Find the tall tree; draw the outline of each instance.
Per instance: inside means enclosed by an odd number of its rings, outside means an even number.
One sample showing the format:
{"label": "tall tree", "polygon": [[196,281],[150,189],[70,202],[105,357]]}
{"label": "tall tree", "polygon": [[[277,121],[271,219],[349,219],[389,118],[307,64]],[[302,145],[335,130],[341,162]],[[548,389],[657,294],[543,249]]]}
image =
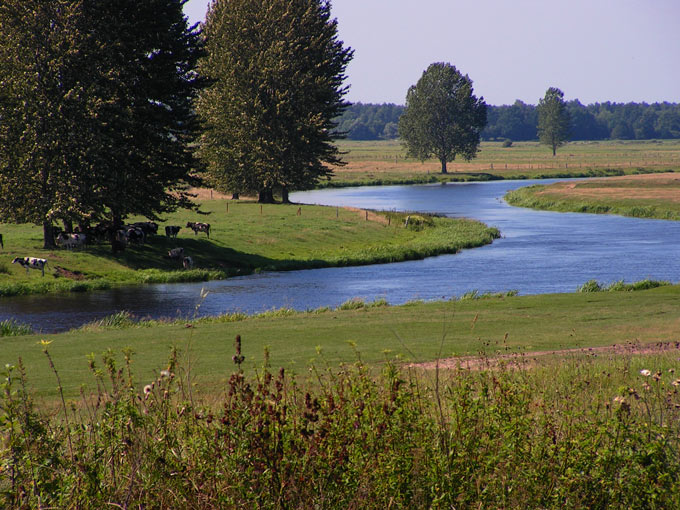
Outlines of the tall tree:
{"label": "tall tree", "polygon": [[480,142],[480,134],[486,123],[486,105],[482,97],[478,98],[473,94],[472,82],[467,75],[463,76],[453,65],[446,63],[432,63],[415,85],[409,88],[406,98],[406,108],[399,122],[399,134],[410,156],[423,160],[434,156],[440,161],[442,173],[447,173],[447,162],[452,162],[458,154],[468,161],[476,156]]}
{"label": "tall tree", "polygon": [[348,89],[342,86],[345,70],[354,52],[337,39],[337,21],[331,18],[330,2],[322,0],[212,0],[204,27],[207,55],[200,64],[200,72],[213,82],[200,96],[196,106],[204,127],[199,150],[214,183],[220,190],[236,192],[257,192],[261,202],[272,202],[274,191],[281,191],[285,202],[289,190],[310,188],[321,178],[329,178],[332,172],[328,165],[342,164],[338,149],[333,143],[331,132],[336,124],[334,120],[347,105],[342,99]]}
{"label": "tall tree", "polygon": [[0,220],[43,224],[44,246],[53,246],[52,226],[54,221],[85,222],[105,218],[121,221],[128,214],[142,214],[148,217],[182,206],[191,206],[184,186],[198,181],[191,177],[192,99],[200,83],[194,71],[200,50],[198,31],[187,26],[180,0],[117,1],[97,0],[3,0],[0,4],[0,188]]}
{"label": "tall tree", "polygon": [[547,145],[551,147],[554,157],[558,148],[565,144],[568,139],[569,134],[570,116],[565,102],[563,93],[559,88],[550,87],[546,92],[544,98],[540,99],[537,107],[538,113],[538,134],[540,143]]}

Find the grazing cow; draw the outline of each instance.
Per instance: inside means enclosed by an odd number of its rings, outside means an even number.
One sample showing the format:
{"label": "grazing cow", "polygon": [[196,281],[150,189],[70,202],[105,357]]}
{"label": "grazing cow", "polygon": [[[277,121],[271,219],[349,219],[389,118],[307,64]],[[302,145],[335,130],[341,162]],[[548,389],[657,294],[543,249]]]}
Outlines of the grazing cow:
{"label": "grazing cow", "polygon": [[169,250],[168,255],[169,258],[175,260],[182,260],[184,257],[184,249],[181,247],[180,247]]}
{"label": "grazing cow", "polygon": [[208,238],[209,238],[210,230],[210,224],[206,223],[194,222],[188,222],[186,226],[187,228],[191,228],[195,233],[196,236],[198,232],[204,232],[206,233]]}
{"label": "grazing cow", "polygon": [[142,228],[131,226],[133,227],[127,227],[126,232],[128,242],[138,244],[144,244],[146,240],[146,232]]}
{"label": "grazing cow", "polygon": [[176,238],[181,228],[180,226],[166,226],[165,229],[165,233],[166,237],[171,238]]}
{"label": "grazing cow", "polygon": [[28,275],[29,269],[34,269],[41,270],[43,278],[44,276],[44,271],[45,267],[48,263],[47,259],[44,259],[32,257],[16,257],[12,263],[18,263],[26,269]]}
{"label": "grazing cow", "polygon": [[4,251],[4,245],[3,241],[2,234],[0,234],[0,246]]}
{"label": "grazing cow", "polygon": [[124,251],[127,245],[128,241],[128,236],[126,231],[122,229],[117,230],[111,229],[109,231],[110,242],[111,240],[112,252],[115,254]]}
{"label": "grazing cow", "polygon": [[182,262],[183,268],[188,270],[193,268],[194,264],[193,260],[191,256],[185,256],[187,257],[183,257]]}
{"label": "grazing cow", "polygon": [[130,226],[134,228],[138,228],[142,230],[146,236],[153,235],[157,234],[158,226],[155,222],[149,221],[146,222],[136,222]]}
{"label": "grazing cow", "polygon": [[85,234],[69,233],[64,232],[60,232],[56,238],[56,242],[57,246],[62,246],[68,249],[72,249],[77,247],[81,247],[85,244],[87,239]]}

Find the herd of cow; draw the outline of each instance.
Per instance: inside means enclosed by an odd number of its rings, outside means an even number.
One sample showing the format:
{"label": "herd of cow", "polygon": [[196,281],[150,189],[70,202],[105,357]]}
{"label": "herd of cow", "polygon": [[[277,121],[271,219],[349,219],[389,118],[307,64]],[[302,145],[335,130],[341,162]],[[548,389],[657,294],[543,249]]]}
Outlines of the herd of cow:
{"label": "herd of cow", "polygon": [[[145,244],[149,236],[158,234],[158,225],[152,221],[146,222],[138,222],[118,228],[113,228],[110,224],[102,223],[90,229],[71,233],[62,231],[55,232],[55,242],[57,246],[67,249],[81,248],[91,242],[110,242],[114,253],[124,251],[128,244]],[[17,257],[11,262],[20,264],[28,273],[30,269],[40,270],[43,276],[48,263],[47,259],[34,257]],[[167,256],[173,260],[179,261],[184,269],[192,269],[194,265],[193,257],[185,255],[183,247],[170,249]],[[205,233],[210,238],[210,223],[188,222],[185,228],[190,228],[197,235],[200,231]],[[177,226],[165,226],[165,237],[176,239],[181,227]],[[4,242],[0,233],[0,248],[4,249]]]}

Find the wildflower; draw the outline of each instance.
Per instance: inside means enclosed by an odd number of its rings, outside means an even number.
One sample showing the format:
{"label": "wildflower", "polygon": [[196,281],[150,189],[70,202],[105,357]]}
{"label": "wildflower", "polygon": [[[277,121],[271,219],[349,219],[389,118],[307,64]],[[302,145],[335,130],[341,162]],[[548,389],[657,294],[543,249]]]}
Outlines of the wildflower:
{"label": "wildflower", "polygon": [[674,386],[680,386],[680,379],[676,379],[670,383]]}
{"label": "wildflower", "polygon": [[41,346],[45,347],[51,344],[53,342],[50,340],[42,339],[38,342]]}
{"label": "wildflower", "polygon": [[160,377],[163,378],[168,378],[172,375],[171,374],[169,370],[161,370],[160,373]]}
{"label": "wildflower", "polygon": [[647,369],[642,369],[641,371],[640,369],[640,374],[644,376],[645,377],[647,377],[651,375],[651,371]]}
{"label": "wildflower", "polygon": [[152,389],[152,386],[150,385],[146,385],[143,390],[144,394],[147,396],[151,393]]}

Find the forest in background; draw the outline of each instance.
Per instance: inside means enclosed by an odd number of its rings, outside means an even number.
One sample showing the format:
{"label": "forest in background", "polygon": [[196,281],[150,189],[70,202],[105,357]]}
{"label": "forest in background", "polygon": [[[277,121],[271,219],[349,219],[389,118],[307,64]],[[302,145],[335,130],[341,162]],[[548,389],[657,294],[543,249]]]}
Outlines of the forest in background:
{"label": "forest in background", "polygon": [[[614,139],[629,140],[674,139],[680,138],[680,103],[619,103],[607,102],[584,105],[577,100],[571,100],[567,104],[571,119],[570,140],[599,140]],[[373,104],[353,103],[336,119],[338,123],[336,133],[346,133],[346,138],[352,140],[364,140],[397,139],[399,118],[406,107],[393,104]],[[487,124],[482,133],[482,139],[487,141],[494,140],[528,141],[537,140],[537,107],[518,100],[512,105],[493,106],[489,105],[487,109]]]}

